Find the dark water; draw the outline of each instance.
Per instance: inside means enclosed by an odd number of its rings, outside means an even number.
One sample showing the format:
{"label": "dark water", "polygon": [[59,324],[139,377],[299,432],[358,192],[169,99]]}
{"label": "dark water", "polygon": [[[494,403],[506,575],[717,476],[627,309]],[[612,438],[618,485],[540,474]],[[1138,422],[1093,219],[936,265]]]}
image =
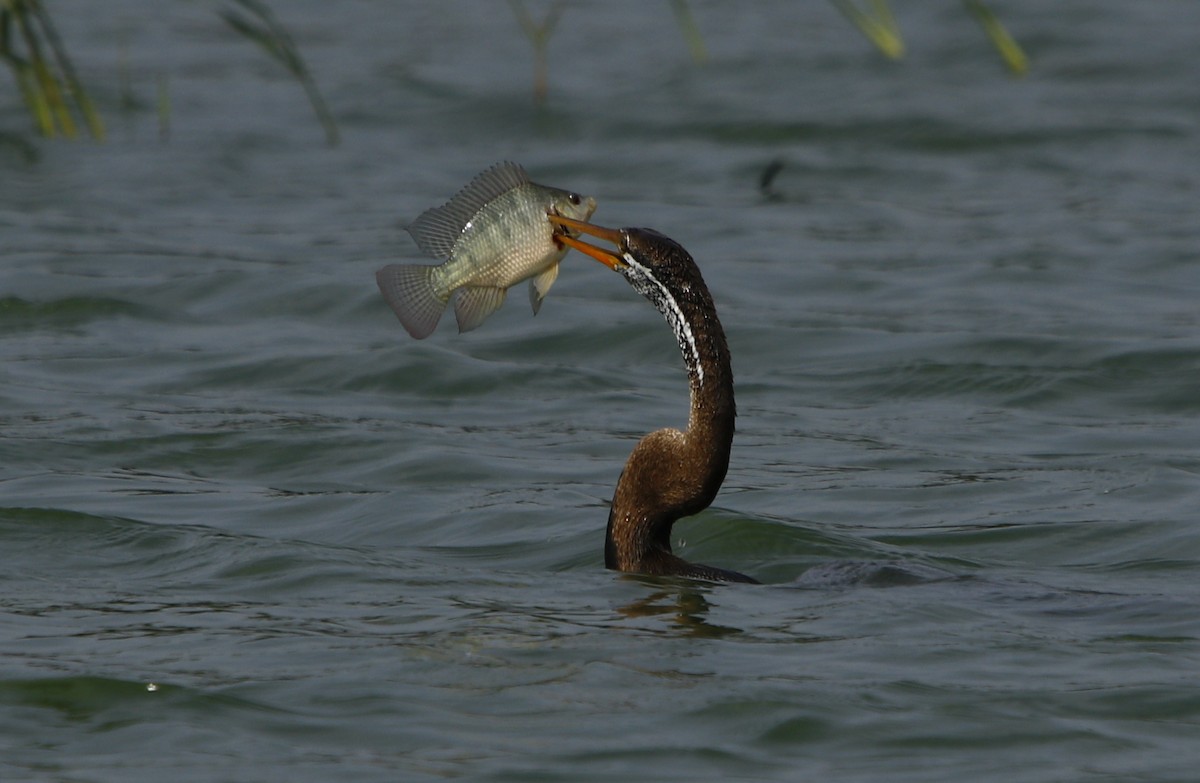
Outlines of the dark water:
{"label": "dark water", "polygon": [[[711,58],[694,65],[665,3],[571,4],[553,40],[549,102],[533,106],[529,49],[505,3],[277,3],[342,124],[343,146],[328,150],[298,86],[201,4],[55,2],[51,8],[110,121],[106,145],[29,141],[13,89],[0,102],[0,728],[2,781],[502,780],[1195,781],[1200,762],[1200,449],[1200,93],[1195,76],[1200,4],[1022,1],[996,7],[1034,63],[1028,79],[1010,80],[959,3],[896,4],[911,55],[899,66],[881,61],[828,3],[691,3]],[[685,557],[754,574],[767,586],[719,586],[621,577],[603,569],[601,545],[611,487],[636,437],[686,418],[686,381],[668,327],[619,277],[575,255],[535,320],[521,291],[479,331],[457,336],[450,319],[425,343],[407,338],[375,290],[373,270],[417,251],[398,226],[500,159],[521,160],[539,180],[596,195],[599,223],[652,225],[683,242],[700,261],[733,345],[740,417],[730,476],[712,509],[675,528]],[[169,138],[161,139],[154,98],[160,78],[171,96]],[[767,197],[757,181],[772,160],[784,163]]]}

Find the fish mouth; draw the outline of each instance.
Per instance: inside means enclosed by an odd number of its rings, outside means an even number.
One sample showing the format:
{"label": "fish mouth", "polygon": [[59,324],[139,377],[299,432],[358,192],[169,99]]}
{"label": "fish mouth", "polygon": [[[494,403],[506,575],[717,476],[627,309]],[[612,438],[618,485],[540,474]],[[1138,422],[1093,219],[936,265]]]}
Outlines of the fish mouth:
{"label": "fish mouth", "polygon": [[[616,270],[629,265],[623,257],[626,251],[625,237],[621,230],[597,226],[586,222],[560,216],[556,214],[549,214],[549,219],[556,227],[555,239],[559,242],[591,257],[612,269]],[[616,252],[588,243],[576,238],[576,234],[587,234],[613,243],[617,248]],[[564,233],[558,233],[557,229],[562,229]]]}

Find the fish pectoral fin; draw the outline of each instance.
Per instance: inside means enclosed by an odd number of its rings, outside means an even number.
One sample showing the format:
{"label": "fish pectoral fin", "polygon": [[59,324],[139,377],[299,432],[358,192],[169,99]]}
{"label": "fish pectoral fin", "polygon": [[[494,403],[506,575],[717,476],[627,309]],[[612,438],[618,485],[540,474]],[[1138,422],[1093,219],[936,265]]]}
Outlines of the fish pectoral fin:
{"label": "fish pectoral fin", "polygon": [[437,259],[448,259],[466,226],[486,204],[508,191],[529,183],[528,176],[520,165],[510,162],[503,162],[495,165],[479,174],[448,202],[442,206],[429,209],[422,213],[407,229],[423,252]]}
{"label": "fish pectoral fin", "polygon": [[559,270],[559,264],[555,263],[530,280],[529,289],[530,304],[534,315],[538,313],[542,302],[558,276]]}
{"label": "fish pectoral fin", "polygon": [[465,332],[475,329],[490,315],[500,308],[504,301],[507,292],[505,288],[481,286],[466,286],[456,290],[454,297],[454,309],[460,332]]}

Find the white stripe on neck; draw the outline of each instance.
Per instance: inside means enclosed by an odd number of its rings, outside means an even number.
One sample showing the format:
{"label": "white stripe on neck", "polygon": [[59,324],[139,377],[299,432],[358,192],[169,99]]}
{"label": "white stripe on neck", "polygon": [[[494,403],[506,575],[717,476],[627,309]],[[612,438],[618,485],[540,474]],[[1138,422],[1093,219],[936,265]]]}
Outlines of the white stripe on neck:
{"label": "white stripe on neck", "polygon": [[660,308],[675,333],[681,349],[690,355],[690,362],[685,356],[685,362],[690,370],[694,370],[700,383],[704,381],[704,371],[696,339],[678,303],[668,290],[650,271],[647,267],[634,259],[627,251],[623,256],[624,262],[640,271],[642,278],[652,283],[659,295],[655,300],[657,307],[659,302],[665,303]]}

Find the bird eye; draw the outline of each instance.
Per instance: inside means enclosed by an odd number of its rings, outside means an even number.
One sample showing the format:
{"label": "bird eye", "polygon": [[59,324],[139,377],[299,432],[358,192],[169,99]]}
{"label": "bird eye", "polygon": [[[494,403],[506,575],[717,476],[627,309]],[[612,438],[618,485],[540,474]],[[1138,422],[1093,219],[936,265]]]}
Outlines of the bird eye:
{"label": "bird eye", "polygon": [[572,192],[567,195],[568,201],[573,205],[579,205],[581,202],[581,197],[576,193]]}

